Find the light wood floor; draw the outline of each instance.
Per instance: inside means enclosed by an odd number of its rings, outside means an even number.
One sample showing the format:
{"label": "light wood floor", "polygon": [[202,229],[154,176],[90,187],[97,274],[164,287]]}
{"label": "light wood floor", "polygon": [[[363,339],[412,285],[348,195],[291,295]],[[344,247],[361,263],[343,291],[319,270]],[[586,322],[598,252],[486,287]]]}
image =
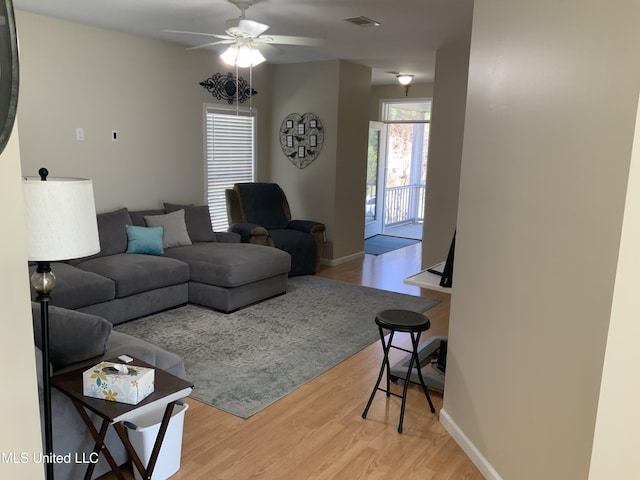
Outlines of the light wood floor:
{"label": "light wood floor", "polygon": [[[247,420],[241,419],[192,399],[188,399],[190,408],[186,414],[181,469],[171,479],[176,480],[235,480],[258,479],[264,480],[343,479],[404,479],[480,479],[484,478],[438,422],[438,413],[442,405],[442,395],[435,392],[431,394],[437,414],[430,413],[423,393],[412,384],[408,393],[403,434],[397,432],[401,399],[377,393],[366,420],[361,415],[377,377],[382,357],[381,345],[376,342]],[[420,244],[379,256],[370,256],[334,267],[323,267],[317,276],[438,299],[442,302],[427,312],[433,327],[426,333],[432,335],[447,335],[449,300],[448,295],[403,284],[404,278],[420,270]],[[404,353],[396,352],[395,359]]]}

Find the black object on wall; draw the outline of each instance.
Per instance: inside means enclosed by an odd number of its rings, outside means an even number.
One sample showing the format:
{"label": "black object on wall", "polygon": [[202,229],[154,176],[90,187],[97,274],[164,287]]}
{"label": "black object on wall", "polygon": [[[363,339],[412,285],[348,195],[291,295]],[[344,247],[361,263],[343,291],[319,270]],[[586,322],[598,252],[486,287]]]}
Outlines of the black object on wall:
{"label": "black object on wall", "polygon": [[453,236],[448,254],[443,271],[442,276],[439,286],[452,288],[453,270],[454,259],[455,243],[456,234],[455,230]]}
{"label": "black object on wall", "polygon": [[246,81],[243,77],[235,76],[231,71],[226,74],[216,73],[198,84],[206,89],[213,96],[219,100],[226,100],[230,105],[235,101],[242,103],[258,93],[255,89],[252,88],[251,83]]}

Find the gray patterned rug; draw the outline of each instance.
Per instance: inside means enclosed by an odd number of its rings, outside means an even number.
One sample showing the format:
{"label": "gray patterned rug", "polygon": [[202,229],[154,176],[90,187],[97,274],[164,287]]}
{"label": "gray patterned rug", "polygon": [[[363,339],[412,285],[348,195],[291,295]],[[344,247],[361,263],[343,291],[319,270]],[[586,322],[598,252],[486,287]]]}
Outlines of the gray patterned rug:
{"label": "gray patterned rug", "polygon": [[242,418],[251,416],[339,363],[379,339],[377,327],[374,322],[375,314],[382,309],[400,308],[423,312],[435,305],[437,301],[426,298],[390,292],[311,276],[289,278],[289,288],[286,294],[240,310],[230,314],[223,314],[200,306],[189,305],[119,325],[113,329],[141,338],[179,355],[184,359],[188,377],[195,385],[192,397]]}

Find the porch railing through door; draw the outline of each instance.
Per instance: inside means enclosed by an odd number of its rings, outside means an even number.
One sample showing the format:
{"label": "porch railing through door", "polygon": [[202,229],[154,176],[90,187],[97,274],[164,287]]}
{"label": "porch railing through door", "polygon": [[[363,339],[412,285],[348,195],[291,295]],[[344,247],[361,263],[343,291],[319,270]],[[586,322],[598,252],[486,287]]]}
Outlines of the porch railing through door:
{"label": "porch railing through door", "polygon": [[416,223],[424,221],[424,197],[426,188],[425,184],[390,187],[386,189],[384,223],[385,227],[397,225],[405,223]]}

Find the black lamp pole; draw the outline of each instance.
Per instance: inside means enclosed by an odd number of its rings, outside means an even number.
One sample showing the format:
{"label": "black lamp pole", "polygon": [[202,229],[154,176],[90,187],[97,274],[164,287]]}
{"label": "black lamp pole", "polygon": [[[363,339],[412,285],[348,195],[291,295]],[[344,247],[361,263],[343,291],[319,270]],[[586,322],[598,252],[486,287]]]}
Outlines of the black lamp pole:
{"label": "black lamp pole", "polygon": [[[53,480],[54,477],[53,470],[54,463],[52,462],[53,446],[51,399],[51,393],[49,365],[49,329],[48,306],[50,298],[50,290],[39,290],[36,299],[40,304],[41,334],[43,372],[44,410],[45,446],[47,480]],[[51,275],[51,271],[49,262],[38,262],[36,273],[39,277],[47,277]],[[41,282],[40,286],[47,284],[49,282]]]}
{"label": "black lamp pole", "polygon": [[[51,299],[50,293],[55,285],[55,275],[51,272],[50,263],[47,261],[38,261],[36,271],[31,278],[31,282],[37,293],[36,301],[40,302],[41,332],[41,338],[43,371],[42,375],[44,399],[44,418],[46,478],[49,480],[54,480],[53,465],[53,443],[52,422],[49,350],[49,329],[48,306]],[[41,168],[39,172],[42,181],[46,181],[48,173],[47,169]]]}

